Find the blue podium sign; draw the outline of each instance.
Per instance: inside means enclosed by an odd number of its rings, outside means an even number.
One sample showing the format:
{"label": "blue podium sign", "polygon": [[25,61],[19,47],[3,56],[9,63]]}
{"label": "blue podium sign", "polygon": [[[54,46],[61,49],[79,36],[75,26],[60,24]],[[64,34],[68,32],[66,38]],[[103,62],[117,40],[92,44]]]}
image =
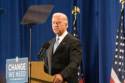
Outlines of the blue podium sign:
{"label": "blue podium sign", "polygon": [[7,59],[6,62],[6,83],[28,83],[28,58],[17,58],[13,59]]}

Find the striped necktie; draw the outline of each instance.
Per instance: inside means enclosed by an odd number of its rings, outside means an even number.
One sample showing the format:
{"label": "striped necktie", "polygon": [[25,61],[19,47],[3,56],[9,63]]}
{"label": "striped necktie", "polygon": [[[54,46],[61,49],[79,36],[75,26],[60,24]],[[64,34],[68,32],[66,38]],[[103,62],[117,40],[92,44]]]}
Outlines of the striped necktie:
{"label": "striped necktie", "polygon": [[54,44],[53,54],[55,52],[59,44],[59,38],[60,37],[56,38],[56,40]]}

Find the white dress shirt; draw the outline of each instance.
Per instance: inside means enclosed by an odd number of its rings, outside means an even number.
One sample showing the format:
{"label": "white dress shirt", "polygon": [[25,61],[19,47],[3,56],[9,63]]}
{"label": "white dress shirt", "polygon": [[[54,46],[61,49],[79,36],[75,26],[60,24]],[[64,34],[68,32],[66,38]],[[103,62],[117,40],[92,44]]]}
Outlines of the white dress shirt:
{"label": "white dress shirt", "polygon": [[61,36],[56,35],[56,40],[54,45],[53,54],[55,52],[57,48],[64,38],[68,33],[66,30]]}

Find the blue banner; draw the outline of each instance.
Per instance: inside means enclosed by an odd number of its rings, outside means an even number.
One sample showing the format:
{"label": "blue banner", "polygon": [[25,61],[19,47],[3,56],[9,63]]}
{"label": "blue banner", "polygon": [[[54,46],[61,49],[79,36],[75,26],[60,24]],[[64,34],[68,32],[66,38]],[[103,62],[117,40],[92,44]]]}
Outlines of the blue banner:
{"label": "blue banner", "polygon": [[14,59],[7,59],[6,62],[6,83],[27,83],[28,81],[28,58],[16,58]]}

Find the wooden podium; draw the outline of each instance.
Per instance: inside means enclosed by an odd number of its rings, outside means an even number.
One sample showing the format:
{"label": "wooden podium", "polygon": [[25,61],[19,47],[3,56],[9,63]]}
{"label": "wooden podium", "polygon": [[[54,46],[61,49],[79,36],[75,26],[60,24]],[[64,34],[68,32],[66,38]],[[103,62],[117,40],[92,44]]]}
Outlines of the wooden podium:
{"label": "wooden podium", "polygon": [[52,83],[53,79],[53,76],[50,75],[44,72],[44,62],[40,61],[32,61],[31,64],[31,79],[30,77],[31,83]]}

